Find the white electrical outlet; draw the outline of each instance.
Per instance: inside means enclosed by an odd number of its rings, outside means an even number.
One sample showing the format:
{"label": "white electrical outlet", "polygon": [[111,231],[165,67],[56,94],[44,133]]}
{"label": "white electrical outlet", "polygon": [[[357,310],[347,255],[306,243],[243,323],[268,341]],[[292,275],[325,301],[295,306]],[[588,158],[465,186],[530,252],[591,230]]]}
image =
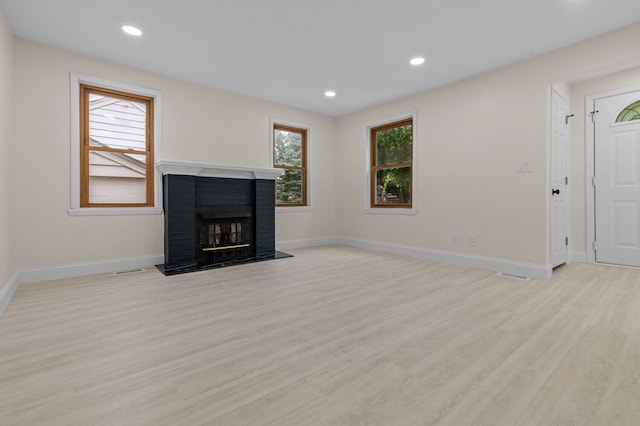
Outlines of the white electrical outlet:
{"label": "white electrical outlet", "polygon": [[280,231],[280,229],[279,225],[275,225],[275,235],[279,235]]}
{"label": "white electrical outlet", "polygon": [[518,160],[516,163],[516,172],[519,173],[526,173],[531,172],[531,162],[528,160]]}
{"label": "white electrical outlet", "polygon": [[469,234],[468,237],[468,243],[470,247],[476,247],[477,245],[477,239],[475,234]]}
{"label": "white electrical outlet", "polygon": [[456,233],[451,233],[451,244],[454,245],[458,245],[459,243],[459,235]]}

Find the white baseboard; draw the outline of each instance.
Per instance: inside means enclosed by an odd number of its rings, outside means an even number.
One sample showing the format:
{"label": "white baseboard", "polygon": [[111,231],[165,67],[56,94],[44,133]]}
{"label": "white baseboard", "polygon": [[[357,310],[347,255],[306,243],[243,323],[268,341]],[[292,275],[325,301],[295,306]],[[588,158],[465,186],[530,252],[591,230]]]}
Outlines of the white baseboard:
{"label": "white baseboard", "polygon": [[[423,248],[391,244],[372,241],[341,237],[326,237],[313,239],[276,242],[276,247],[279,251],[325,245],[336,244],[404,255],[425,259],[441,261],[492,270],[518,276],[545,279],[551,278],[552,268],[548,265],[538,265],[492,258],[465,255]],[[3,313],[20,284],[97,274],[132,270],[152,267],[165,261],[163,255],[145,257],[111,260],[52,266],[37,268],[20,268],[0,291],[0,315]],[[575,252],[570,254],[572,261],[577,262],[582,260],[586,262],[586,254]]]}
{"label": "white baseboard", "polygon": [[15,292],[20,284],[18,271],[12,275],[12,276],[9,280],[0,291],[0,317],[8,306]]}
{"label": "white baseboard", "polygon": [[276,242],[276,250],[287,250],[318,246],[336,244],[337,242],[337,237],[325,237],[321,238],[311,239],[305,240],[279,241]]}
{"label": "white baseboard", "polygon": [[491,270],[517,276],[543,279],[547,279],[551,278],[552,268],[548,265],[531,264],[500,259],[468,255],[415,247],[376,242],[374,241],[354,239],[350,238],[338,237],[336,243],[343,245],[410,256],[424,259],[440,261]]}
{"label": "white baseboard", "polygon": [[88,275],[105,273],[126,271],[144,268],[149,268],[164,263],[164,255],[135,258],[117,259],[82,263],[62,265],[38,268],[23,268],[19,269],[19,278],[21,283],[26,283],[59,279]]}
{"label": "white baseboard", "polygon": [[573,263],[588,263],[587,260],[587,256],[586,252],[576,252],[572,251],[570,252],[569,253],[569,261]]}
{"label": "white baseboard", "polygon": [[341,237],[327,237],[315,239],[276,242],[276,249],[283,250],[303,248],[323,245],[336,244],[404,255],[425,259],[452,263],[492,270],[512,275],[532,278],[547,279],[551,278],[552,268],[548,265],[542,265],[511,261],[507,260],[460,254],[423,248],[391,244],[372,241]]}
{"label": "white baseboard", "polygon": [[53,280],[88,275],[136,270],[138,269],[154,267],[155,265],[164,263],[164,255],[155,256],[90,262],[35,268],[19,268],[14,274],[9,281],[0,291],[0,317],[5,310],[18,287],[24,283],[28,283]]}

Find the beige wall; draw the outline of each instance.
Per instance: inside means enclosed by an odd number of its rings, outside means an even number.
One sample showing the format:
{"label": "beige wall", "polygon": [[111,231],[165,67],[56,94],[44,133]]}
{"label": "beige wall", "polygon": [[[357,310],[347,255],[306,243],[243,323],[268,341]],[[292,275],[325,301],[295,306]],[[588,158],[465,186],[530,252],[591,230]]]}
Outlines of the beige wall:
{"label": "beige wall", "polygon": [[14,165],[11,138],[11,101],[13,46],[13,37],[9,26],[1,9],[0,10],[0,291],[15,271],[15,260],[13,247],[15,246],[15,219],[13,181],[13,175]]}
{"label": "beige wall", "polygon": [[570,249],[575,252],[586,253],[586,182],[585,169],[586,165],[585,152],[585,125],[588,119],[588,113],[585,102],[587,96],[595,95],[609,91],[633,88],[640,88],[640,67],[586,80],[571,85],[571,113],[575,114],[570,124],[570,147],[569,154],[570,162],[571,200],[570,225]]}
{"label": "beige wall", "polygon": [[[545,81],[534,81],[527,85],[511,83],[531,77],[525,66],[505,69],[407,99],[343,118],[338,124],[338,146],[347,151],[338,161],[338,186],[348,190],[341,192],[338,204],[338,235],[349,237],[487,257],[525,261],[544,265],[543,235],[545,227],[545,163],[546,117],[544,113],[547,97]],[[366,146],[364,128],[368,123],[412,110],[417,110],[415,171],[417,178],[414,195],[415,216],[394,216],[363,214],[363,193],[365,185],[363,170]],[[515,173],[516,160],[529,160],[532,166],[531,173]],[[520,99],[527,99],[529,109],[543,111],[523,118]],[[469,232],[477,235],[477,247],[468,247],[467,240]],[[458,246],[449,244],[453,231],[462,237]],[[522,131],[522,122],[527,131]]]}
{"label": "beige wall", "polygon": [[161,255],[163,251],[163,219],[162,215],[82,217],[70,217],[67,213],[70,203],[70,114],[69,73],[73,72],[153,89],[162,92],[162,153],[156,160],[174,160],[244,166],[269,167],[269,119],[274,118],[309,125],[312,130],[312,158],[314,210],[310,212],[279,214],[277,218],[283,240],[298,240],[334,235],[335,223],[333,162],[335,122],[333,118],[309,113],[96,60],[21,40],[16,40],[14,59],[14,94],[16,163],[20,165],[15,171],[18,215],[16,227],[19,237],[16,245],[17,263],[20,267],[38,267],[104,260]]}
{"label": "beige wall", "polygon": [[[551,84],[619,66],[640,59],[640,23],[591,40],[438,89],[341,118],[338,122],[337,139],[340,155],[337,159],[337,183],[339,189],[337,208],[337,234],[341,236],[541,265],[547,265],[549,253],[549,100]],[[415,163],[417,178],[414,201],[418,212],[416,216],[390,216],[363,214],[365,146],[364,128],[369,123],[407,112],[417,110],[417,156]],[[531,173],[515,173],[517,160],[529,160],[532,166]],[[458,247],[450,244],[451,232],[459,233],[463,239]],[[477,234],[477,247],[469,247],[466,238],[469,233]]]}
{"label": "beige wall", "polygon": [[[640,23],[597,38],[435,90],[335,119],[163,77],[19,40],[13,44],[14,55],[3,55],[0,59],[14,66],[13,143],[0,139],[0,148],[6,159],[14,145],[15,157],[16,219],[5,206],[3,226],[17,231],[18,238],[0,248],[16,255],[15,261],[6,261],[10,268],[54,265],[162,254],[162,216],[69,217],[66,212],[69,205],[69,71],[159,90],[163,94],[162,159],[263,167],[269,167],[269,119],[276,119],[312,126],[313,212],[278,213],[279,242],[338,236],[542,265],[548,264],[548,229],[549,97],[551,84],[574,80],[640,61]],[[364,215],[365,125],[411,111],[417,112],[415,216]],[[572,130],[570,169],[575,183],[585,156],[580,157],[578,133]],[[585,210],[577,189],[573,189],[570,211]],[[581,226],[580,219],[571,222],[572,241],[579,246]],[[515,173],[516,161],[528,160],[532,166],[531,173]],[[468,247],[467,234],[477,234],[477,247]],[[459,246],[449,244],[452,231],[461,235]],[[573,84],[571,94],[578,97],[582,86]],[[11,200],[10,187],[5,187],[6,197]]]}

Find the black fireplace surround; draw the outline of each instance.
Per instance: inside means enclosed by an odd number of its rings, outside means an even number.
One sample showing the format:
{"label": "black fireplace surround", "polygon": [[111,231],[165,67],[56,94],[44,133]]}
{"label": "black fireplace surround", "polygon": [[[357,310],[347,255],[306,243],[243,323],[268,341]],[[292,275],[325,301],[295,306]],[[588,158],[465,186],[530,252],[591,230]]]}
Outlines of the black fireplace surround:
{"label": "black fireplace surround", "polygon": [[165,228],[164,245],[165,263],[158,268],[166,275],[171,275],[258,260],[274,259],[276,255],[275,246],[275,203],[274,199],[275,181],[271,179],[248,179],[166,174],[163,177],[164,216]]}

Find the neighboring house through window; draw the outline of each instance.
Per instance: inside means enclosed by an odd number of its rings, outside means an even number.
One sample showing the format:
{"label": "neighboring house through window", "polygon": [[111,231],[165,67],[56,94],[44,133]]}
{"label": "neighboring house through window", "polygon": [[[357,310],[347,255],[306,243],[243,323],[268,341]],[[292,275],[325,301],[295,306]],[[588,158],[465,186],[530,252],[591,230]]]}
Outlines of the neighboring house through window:
{"label": "neighboring house through window", "polygon": [[276,207],[282,207],[308,206],[308,200],[307,195],[308,187],[307,164],[307,147],[308,129],[273,123],[273,167],[283,169],[283,173],[276,181]]}
{"label": "neighboring house through window", "polygon": [[72,165],[72,197],[70,214],[131,214],[160,212],[159,194],[156,188],[158,181],[155,175],[156,137],[158,127],[156,112],[159,106],[159,92],[72,74],[72,116]]}
{"label": "neighboring house through window", "polygon": [[118,207],[127,206],[146,207],[153,206],[154,177],[153,146],[153,98],[94,87],[82,84],[80,88],[81,128],[81,207]]}
{"label": "neighboring house through window", "polygon": [[370,165],[370,171],[369,175],[370,181],[370,208],[392,208],[411,209],[413,201],[413,154],[414,150],[413,141],[413,116],[407,118],[369,127]]}

